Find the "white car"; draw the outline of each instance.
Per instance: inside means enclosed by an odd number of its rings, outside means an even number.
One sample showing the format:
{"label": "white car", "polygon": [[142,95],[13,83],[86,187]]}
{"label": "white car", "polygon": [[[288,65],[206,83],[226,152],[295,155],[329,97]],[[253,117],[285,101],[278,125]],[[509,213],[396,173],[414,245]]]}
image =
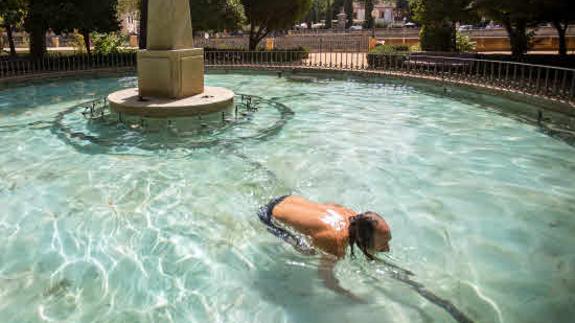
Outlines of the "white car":
{"label": "white car", "polygon": [[355,31],[359,31],[363,30],[363,27],[360,25],[354,25],[350,27],[349,30]]}

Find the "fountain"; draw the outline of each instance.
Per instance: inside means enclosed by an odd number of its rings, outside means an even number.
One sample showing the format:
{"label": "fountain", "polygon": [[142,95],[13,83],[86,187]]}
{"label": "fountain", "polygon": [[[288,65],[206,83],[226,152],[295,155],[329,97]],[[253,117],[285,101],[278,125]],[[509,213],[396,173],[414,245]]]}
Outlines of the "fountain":
{"label": "fountain", "polygon": [[131,116],[159,118],[196,116],[225,111],[233,108],[234,93],[228,89],[204,86],[204,60],[202,48],[193,48],[193,39],[191,13],[188,0],[149,0],[148,9],[147,49],[139,51],[137,56],[138,66],[137,70],[138,78],[138,87],[115,92],[107,97],[113,112]]}

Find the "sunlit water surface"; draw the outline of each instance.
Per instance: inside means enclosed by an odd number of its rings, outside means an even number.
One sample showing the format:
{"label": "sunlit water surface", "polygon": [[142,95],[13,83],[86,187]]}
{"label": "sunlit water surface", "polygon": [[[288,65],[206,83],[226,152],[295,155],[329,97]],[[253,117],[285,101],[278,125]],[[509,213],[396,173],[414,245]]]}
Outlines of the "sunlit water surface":
{"label": "sunlit water surface", "polygon": [[335,271],[343,286],[368,301],[358,305],[324,287],[317,273],[319,258],[301,256],[267,232],[254,216],[257,208],[273,196],[292,192],[319,201],[335,201],[357,210],[376,210],[388,220],[394,235],[388,260],[415,273],[412,279],[451,302],[472,319],[481,322],[568,322],[575,314],[575,148],[538,132],[537,127],[503,115],[489,106],[434,95],[409,85],[341,80],[295,82],[284,77],[231,74],[207,76],[207,84],[276,100],[291,108],[295,114],[278,133],[260,140],[248,140],[194,149],[184,146],[150,149],[125,141],[117,147],[101,147],[94,143],[71,144],[58,135],[52,123],[58,113],[87,99],[103,96],[113,90],[136,85],[134,77],[52,82],[0,90],[0,322],[66,321],[75,322],[451,322],[448,312],[421,297],[410,287],[394,279],[389,267],[349,257],[339,263]]}

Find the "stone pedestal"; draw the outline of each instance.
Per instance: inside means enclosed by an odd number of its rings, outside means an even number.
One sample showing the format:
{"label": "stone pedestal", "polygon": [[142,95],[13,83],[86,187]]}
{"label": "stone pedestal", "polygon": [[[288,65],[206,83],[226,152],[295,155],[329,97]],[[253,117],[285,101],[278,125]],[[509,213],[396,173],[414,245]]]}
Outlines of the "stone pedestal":
{"label": "stone pedestal", "polygon": [[204,54],[202,48],[193,48],[193,36],[189,0],[148,0],[147,50],[138,51],[138,88],[124,90],[113,93],[108,97],[112,110],[122,114],[156,118],[201,115],[225,111],[233,107],[234,93],[225,89],[204,87]]}
{"label": "stone pedestal", "polygon": [[129,43],[130,47],[134,48],[138,48],[139,42],[138,36],[136,35],[130,35],[129,39]]}
{"label": "stone pedestal", "polygon": [[200,94],[176,100],[163,98],[149,98],[142,102],[139,98],[137,88],[123,90],[110,94],[108,97],[112,110],[117,113],[136,116],[154,118],[186,117],[211,114],[224,111],[229,111],[233,109],[234,95],[232,91],[223,88],[211,87],[206,87],[204,92]]}
{"label": "stone pedestal", "polygon": [[54,36],[52,37],[51,38],[51,47],[56,48],[60,47],[60,38],[58,36]]}
{"label": "stone pedestal", "polygon": [[202,93],[204,90],[204,62],[203,49],[199,48],[192,49],[170,50],[143,50],[138,52],[138,86],[140,90],[140,96],[145,97],[161,97],[165,98],[178,99]]}
{"label": "stone pedestal", "polygon": [[171,50],[193,48],[193,37],[191,15],[189,4],[189,0],[148,0],[148,14],[147,37],[147,49],[152,50]]}

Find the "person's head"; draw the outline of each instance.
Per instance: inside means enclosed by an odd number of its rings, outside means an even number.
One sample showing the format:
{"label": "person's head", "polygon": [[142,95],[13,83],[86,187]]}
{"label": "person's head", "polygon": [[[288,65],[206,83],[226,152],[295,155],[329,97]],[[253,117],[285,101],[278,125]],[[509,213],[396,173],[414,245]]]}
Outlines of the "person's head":
{"label": "person's head", "polygon": [[374,258],[373,253],[378,252],[387,252],[390,250],[389,246],[389,242],[391,239],[391,234],[389,226],[381,216],[373,212],[367,212],[356,215],[350,219],[349,232],[349,242],[352,258],[354,255],[354,244],[358,247],[368,259],[373,260]]}

